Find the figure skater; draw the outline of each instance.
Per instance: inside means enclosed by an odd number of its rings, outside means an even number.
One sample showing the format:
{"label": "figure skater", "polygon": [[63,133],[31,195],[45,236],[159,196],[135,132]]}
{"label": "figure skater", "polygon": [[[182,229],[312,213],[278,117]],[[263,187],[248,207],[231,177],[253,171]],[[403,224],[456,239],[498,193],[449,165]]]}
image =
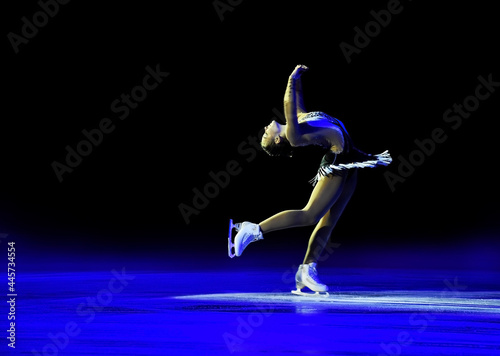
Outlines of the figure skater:
{"label": "figure skater", "polygon": [[[292,292],[298,294],[306,294],[300,290],[306,286],[317,294],[327,293],[328,287],[319,280],[316,269],[317,262],[330,237],[332,231],[354,192],[357,180],[358,168],[385,166],[391,163],[392,159],[388,151],[375,155],[366,154],[355,147],[342,122],[322,112],[307,112],[303,104],[301,74],[309,69],[303,65],[298,65],[290,75],[284,98],[284,110],[286,125],[273,121],[266,127],[261,142],[263,148],[270,156],[291,156],[292,148],[301,146],[316,145],[323,147],[326,151],[316,175],[311,181],[314,188],[304,209],[283,211],[257,224],[246,222],[235,224],[230,221],[228,248],[229,257],[240,256],[245,248],[252,242],[263,239],[263,234],[282,229],[317,224],[310,238],[303,262],[299,267],[295,277],[297,290]],[[234,231],[238,233],[233,238]]]}

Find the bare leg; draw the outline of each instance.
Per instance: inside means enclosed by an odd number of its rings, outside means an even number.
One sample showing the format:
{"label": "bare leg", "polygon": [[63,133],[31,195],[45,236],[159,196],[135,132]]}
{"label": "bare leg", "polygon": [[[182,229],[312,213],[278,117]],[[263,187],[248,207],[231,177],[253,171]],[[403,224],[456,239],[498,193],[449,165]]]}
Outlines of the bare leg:
{"label": "bare leg", "polygon": [[312,225],[316,223],[327,213],[337,200],[341,194],[347,177],[347,173],[341,176],[333,176],[322,179],[317,183],[312,192],[306,207],[300,210],[289,210],[281,212],[263,221],[259,224],[261,231],[264,233],[287,228]]}
{"label": "bare leg", "polygon": [[323,216],[317,225],[310,238],[308,248],[303,263],[306,264],[313,262],[318,262],[320,256],[328,242],[332,232],[337,222],[353,194],[357,183],[357,171],[355,170],[350,172],[345,182],[344,186],[340,195],[329,211]]}

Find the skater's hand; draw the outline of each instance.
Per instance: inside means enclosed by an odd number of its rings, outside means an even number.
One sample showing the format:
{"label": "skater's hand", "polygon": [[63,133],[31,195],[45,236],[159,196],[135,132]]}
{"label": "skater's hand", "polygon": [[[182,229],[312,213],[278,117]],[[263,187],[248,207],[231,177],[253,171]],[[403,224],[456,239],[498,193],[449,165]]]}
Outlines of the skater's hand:
{"label": "skater's hand", "polygon": [[299,79],[303,72],[307,71],[309,69],[307,66],[303,65],[297,65],[291,75],[291,76],[295,81],[295,79]]}

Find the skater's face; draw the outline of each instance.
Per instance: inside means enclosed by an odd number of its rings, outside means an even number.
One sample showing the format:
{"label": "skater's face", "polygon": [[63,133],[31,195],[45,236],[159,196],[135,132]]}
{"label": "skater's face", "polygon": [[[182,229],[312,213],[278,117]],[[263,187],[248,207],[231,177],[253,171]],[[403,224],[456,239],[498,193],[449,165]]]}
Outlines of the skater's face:
{"label": "skater's face", "polygon": [[267,146],[271,144],[272,142],[276,143],[280,142],[282,138],[280,137],[281,129],[281,125],[279,124],[274,120],[266,127],[264,133],[262,137],[261,144],[263,146]]}
{"label": "skater's face", "polygon": [[286,126],[279,124],[275,121],[272,121],[269,125],[264,128],[264,133],[261,140],[261,146],[265,152],[272,156],[285,156],[292,157],[292,148],[289,142],[286,137]]}

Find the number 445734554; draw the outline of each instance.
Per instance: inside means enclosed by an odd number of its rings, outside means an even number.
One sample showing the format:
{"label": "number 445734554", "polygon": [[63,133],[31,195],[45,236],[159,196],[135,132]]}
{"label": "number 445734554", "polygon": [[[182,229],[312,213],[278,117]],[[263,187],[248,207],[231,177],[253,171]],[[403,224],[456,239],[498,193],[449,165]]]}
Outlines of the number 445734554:
{"label": "number 445734554", "polygon": [[9,290],[12,294],[15,290],[15,242],[9,242],[8,245],[8,276],[8,280]]}

